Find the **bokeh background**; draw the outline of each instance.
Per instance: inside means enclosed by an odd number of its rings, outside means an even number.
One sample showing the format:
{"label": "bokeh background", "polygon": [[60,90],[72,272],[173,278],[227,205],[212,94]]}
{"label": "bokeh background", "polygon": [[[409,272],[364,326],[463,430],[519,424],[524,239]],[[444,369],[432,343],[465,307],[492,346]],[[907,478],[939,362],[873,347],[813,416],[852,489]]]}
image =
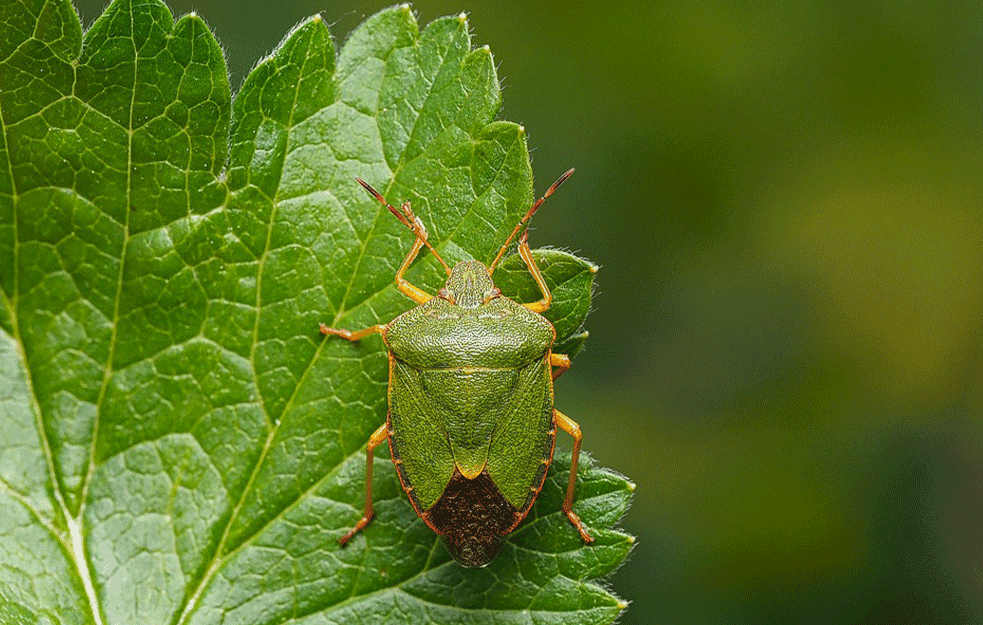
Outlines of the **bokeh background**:
{"label": "bokeh background", "polygon": [[[608,583],[632,604],[623,623],[911,623],[966,624],[983,622],[983,18],[977,2],[829,2],[708,0],[517,2],[497,0],[420,0],[413,5],[422,25],[441,15],[468,12],[475,45],[490,44],[505,91],[501,117],[527,126],[539,193],[570,165],[579,171],[536,217],[532,244],[555,245],[581,253],[602,266],[587,347],[557,386],[558,406],[585,427],[585,450],[639,483],[634,506],[623,523],[640,538],[631,559]],[[296,22],[321,12],[340,45],[355,24],[390,3],[314,0],[167,0],[176,15],[197,9],[226,49],[234,89]],[[98,16],[106,0],[75,0],[86,27]]]}

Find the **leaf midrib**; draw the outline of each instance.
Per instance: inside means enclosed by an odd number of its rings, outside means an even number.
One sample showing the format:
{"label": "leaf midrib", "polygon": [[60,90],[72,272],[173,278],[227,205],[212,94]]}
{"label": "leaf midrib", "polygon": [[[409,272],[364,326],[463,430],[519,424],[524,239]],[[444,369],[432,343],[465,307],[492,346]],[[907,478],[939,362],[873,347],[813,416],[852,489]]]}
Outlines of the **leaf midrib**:
{"label": "leaf midrib", "polygon": [[[19,296],[20,250],[18,201],[21,195],[17,188],[17,180],[14,175],[9,151],[11,143],[7,129],[11,127],[6,122],[3,107],[0,107],[0,126],[4,133],[7,151],[8,173],[11,183],[11,200],[13,225],[13,286],[12,301],[0,290],[4,304],[9,309],[16,347],[29,392],[31,406],[39,439],[52,485],[51,491],[55,500],[54,514],[61,514],[67,523],[79,523],[84,509],[84,496],[92,466],[92,455],[83,490],[83,495],[80,499],[78,517],[73,517],[66,502],[61,482],[58,477],[44,416],[39,403],[36,384],[24,350],[24,344],[19,321]],[[94,625],[102,625],[104,620],[100,604],[96,595],[88,559],[85,555],[84,535],[70,531],[69,544],[65,542],[63,533],[56,531],[52,525],[43,521],[42,515],[32,506],[27,507],[64,549],[77,570],[86,595],[86,600]],[[29,41],[40,41],[51,51],[52,56],[57,56],[48,45],[37,38],[37,31],[41,21],[37,18],[34,31],[3,62],[9,59]],[[25,506],[25,501],[4,480],[4,486]],[[73,80],[73,92],[77,79],[77,64],[72,64]],[[94,453],[95,431],[92,440],[92,452]],[[118,313],[119,297],[118,290],[116,308]],[[78,554],[83,556],[83,561],[79,562]],[[99,419],[97,407],[96,428]],[[131,121],[133,99],[131,96]],[[115,336],[115,317],[113,331]]]}
{"label": "leaf midrib", "polygon": [[[123,280],[130,242],[130,218],[132,199],[134,112],[138,83],[138,75],[140,60],[140,50],[137,46],[133,33],[135,33],[134,12],[130,11],[129,15],[131,36],[129,40],[133,49],[132,82],[126,132],[127,139],[126,178],[126,192],[124,208],[123,239],[119,263],[111,330],[110,342],[103,373],[103,379],[96,403],[96,411],[90,445],[90,455],[82,490],[80,495],[78,517],[72,520],[77,524],[76,528],[81,528],[87,501],[90,484],[96,468],[96,447],[101,422],[103,401],[112,377],[118,336],[119,316],[123,287]],[[95,593],[90,559],[86,556],[83,563],[76,561],[91,607],[96,625],[102,625],[105,619],[100,601]],[[78,551],[86,555],[86,535],[80,531],[71,533],[73,541],[79,540]],[[78,65],[73,63],[73,93],[78,80]]]}
{"label": "leaf midrib", "polygon": [[[378,228],[379,218],[383,211],[382,206],[378,204],[372,225],[366,235],[364,242],[360,247],[359,254],[342,298],[336,309],[336,313],[331,325],[335,326],[346,311],[347,301],[360,271],[365,254]],[[380,162],[385,164],[388,170],[390,165],[385,159],[384,134],[379,124],[380,100],[385,82],[388,75],[384,72],[379,86],[372,118],[374,122],[382,144],[382,157]],[[402,170],[402,163],[398,163],[396,169],[390,169],[390,180],[383,193],[384,198],[389,195],[400,171]],[[388,65],[390,57],[398,50],[417,46],[415,42],[410,45],[392,48],[383,59],[384,67]],[[352,106],[343,101],[339,92],[339,102]]]}

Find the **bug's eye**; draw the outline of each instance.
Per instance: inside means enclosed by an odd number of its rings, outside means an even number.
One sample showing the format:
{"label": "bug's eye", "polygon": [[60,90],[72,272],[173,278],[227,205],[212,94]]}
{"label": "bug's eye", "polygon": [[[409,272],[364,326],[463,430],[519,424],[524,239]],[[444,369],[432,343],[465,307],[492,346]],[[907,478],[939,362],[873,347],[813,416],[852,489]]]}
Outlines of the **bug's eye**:
{"label": "bug's eye", "polygon": [[455,301],[453,296],[445,287],[441,287],[437,292],[437,296],[442,298],[448,301],[453,304]]}
{"label": "bug's eye", "polygon": [[497,287],[493,287],[487,294],[482,303],[487,303],[493,299],[501,295],[501,290]]}

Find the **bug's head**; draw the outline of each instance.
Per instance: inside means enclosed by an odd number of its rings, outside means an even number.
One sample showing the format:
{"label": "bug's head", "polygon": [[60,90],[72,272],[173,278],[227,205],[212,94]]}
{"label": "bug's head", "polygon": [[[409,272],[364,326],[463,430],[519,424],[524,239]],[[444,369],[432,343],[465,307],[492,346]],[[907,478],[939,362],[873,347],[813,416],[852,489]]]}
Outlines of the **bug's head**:
{"label": "bug's head", "polygon": [[464,308],[475,308],[500,295],[501,291],[495,286],[485,265],[476,260],[465,260],[455,265],[452,269],[444,287],[437,293],[441,297]]}

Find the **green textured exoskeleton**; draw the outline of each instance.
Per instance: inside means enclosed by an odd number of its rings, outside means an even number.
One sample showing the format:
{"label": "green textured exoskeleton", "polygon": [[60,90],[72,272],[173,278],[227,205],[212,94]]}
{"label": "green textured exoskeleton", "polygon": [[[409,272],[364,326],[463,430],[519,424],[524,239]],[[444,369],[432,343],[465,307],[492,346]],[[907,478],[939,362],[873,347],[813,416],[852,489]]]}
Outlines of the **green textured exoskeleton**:
{"label": "green textured exoskeleton", "polygon": [[[389,352],[389,408],[387,422],[371,435],[367,447],[365,515],[339,542],[346,544],[373,516],[371,485],[374,448],[387,439],[401,484],[419,516],[440,535],[451,554],[464,567],[478,567],[491,563],[507,536],[526,515],[542,487],[553,456],[557,426],[574,436],[574,450],[563,509],[586,543],[593,541],[572,508],[578,458],[582,437],[579,426],[554,408],[553,381],[571,365],[568,356],[552,353],[556,330],[540,313],[549,308],[552,297],[529,249],[526,232],[519,240],[519,252],[544,296],[539,302],[521,305],[501,295],[490,276],[510,243],[543,202],[573,172],[569,170],[535,203],[516,227],[489,268],[475,260],[463,261],[449,269],[427,240],[426,230],[406,202],[398,211],[364,181],[357,181],[418,236],[396,275],[397,288],[420,305],[389,322],[354,332],[321,326],[321,332],[356,341],[375,332],[381,334]],[[433,297],[406,281],[402,275],[425,245],[448,270],[447,284]]]}

